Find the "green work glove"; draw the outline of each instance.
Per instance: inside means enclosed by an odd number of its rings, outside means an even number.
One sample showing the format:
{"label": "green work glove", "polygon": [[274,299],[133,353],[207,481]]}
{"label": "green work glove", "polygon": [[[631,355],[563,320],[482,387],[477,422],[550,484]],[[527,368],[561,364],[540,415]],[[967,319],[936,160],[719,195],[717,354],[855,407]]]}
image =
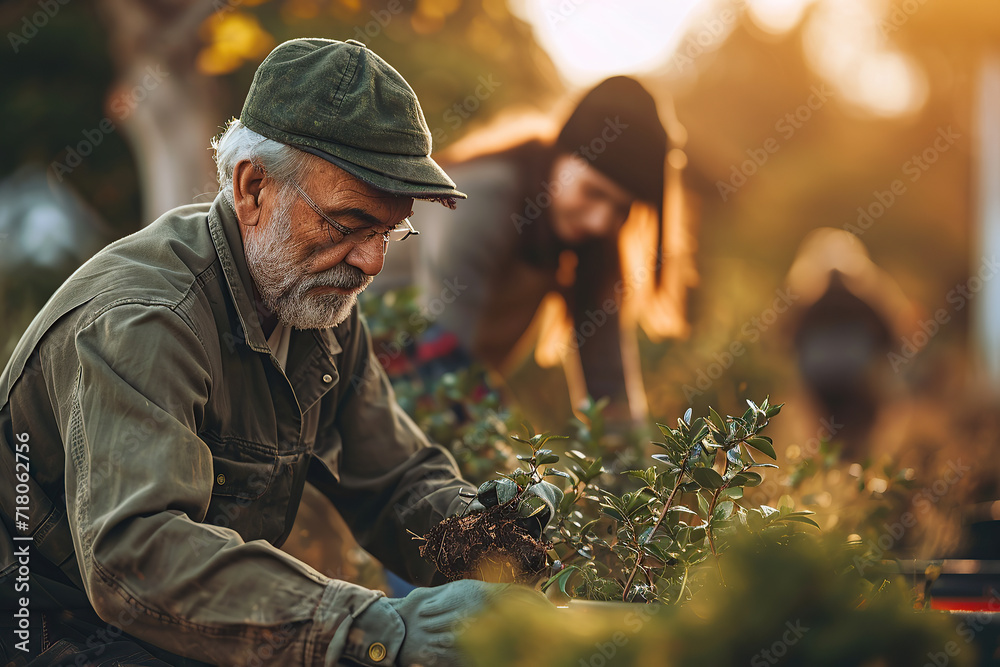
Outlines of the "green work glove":
{"label": "green work glove", "polygon": [[[556,509],[563,498],[563,492],[553,484],[543,481],[526,487],[517,509],[519,517],[518,524],[532,534],[536,539],[540,539],[550,521],[555,515]],[[517,484],[511,480],[505,478],[489,481],[480,486],[475,497],[467,507],[466,512],[482,511],[488,507],[506,503],[516,497],[518,490]]]}
{"label": "green work glove", "polygon": [[461,580],[431,588],[417,588],[403,598],[381,598],[372,603],[352,624],[351,631],[354,641],[344,657],[350,658],[352,663],[396,665],[406,667],[419,665],[425,667],[452,667],[464,664],[455,646],[457,637],[463,633],[468,624],[489,603],[502,594],[520,594],[541,599],[537,594],[523,587],[506,584],[493,584],[472,580]]}

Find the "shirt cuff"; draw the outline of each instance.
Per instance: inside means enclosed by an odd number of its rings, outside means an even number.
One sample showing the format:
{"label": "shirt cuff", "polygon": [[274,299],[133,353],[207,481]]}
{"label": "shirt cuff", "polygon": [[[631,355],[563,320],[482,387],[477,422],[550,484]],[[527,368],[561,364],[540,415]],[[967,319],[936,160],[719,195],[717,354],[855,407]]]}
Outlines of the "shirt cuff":
{"label": "shirt cuff", "polygon": [[[384,593],[341,581],[331,580],[327,584],[313,617],[312,629],[307,642],[304,664],[313,667],[334,667],[343,664],[340,660],[349,643],[349,638],[357,618],[372,606],[375,602],[384,597]],[[381,665],[392,664],[382,659]],[[381,664],[373,662],[364,664]],[[399,619],[400,628],[403,622]]]}
{"label": "shirt cuff", "polygon": [[354,621],[349,631],[346,644],[342,654],[341,665],[363,665],[367,667],[379,667],[395,665],[397,657],[405,637],[405,626],[400,616],[386,600],[376,600],[359,616]]}

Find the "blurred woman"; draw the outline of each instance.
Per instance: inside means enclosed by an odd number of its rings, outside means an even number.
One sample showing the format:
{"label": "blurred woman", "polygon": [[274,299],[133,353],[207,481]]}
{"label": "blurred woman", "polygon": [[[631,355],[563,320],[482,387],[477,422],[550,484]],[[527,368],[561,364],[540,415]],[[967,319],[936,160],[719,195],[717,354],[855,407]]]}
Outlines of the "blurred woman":
{"label": "blurred woman", "polygon": [[[651,337],[684,334],[683,302],[686,287],[693,282],[683,229],[666,224],[665,203],[668,139],[652,96],[634,79],[614,76],[590,90],[576,106],[554,140],[537,137],[504,148],[455,159],[456,150],[441,157],[468,198],[454,211],[421,213],[412,273],[436,326],[424,340],[422,362],[472,355],[500,376],[535,423],[559,426],[589,399],[609,398],[606,420],[623,426],[644,421],[648,413],[639,360],[636,325],[641,323]],[[541,369],[561,367],[565,373],[546,373]]]}

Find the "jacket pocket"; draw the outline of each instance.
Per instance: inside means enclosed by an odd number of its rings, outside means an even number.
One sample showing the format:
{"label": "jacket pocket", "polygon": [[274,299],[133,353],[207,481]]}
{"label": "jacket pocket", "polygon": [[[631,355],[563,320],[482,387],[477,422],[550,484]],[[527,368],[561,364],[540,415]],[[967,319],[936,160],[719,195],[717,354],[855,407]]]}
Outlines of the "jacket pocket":
{"label": "jacket pocket", "polygon": [[252,500],[260,499],[268,489],[275,475],[278,463],[277,449],[272,446],[261,444],[230,436],[222,436],[212,433],[202,433],[201,437],[211,448],[213,459],[213,496],[238,498]]}

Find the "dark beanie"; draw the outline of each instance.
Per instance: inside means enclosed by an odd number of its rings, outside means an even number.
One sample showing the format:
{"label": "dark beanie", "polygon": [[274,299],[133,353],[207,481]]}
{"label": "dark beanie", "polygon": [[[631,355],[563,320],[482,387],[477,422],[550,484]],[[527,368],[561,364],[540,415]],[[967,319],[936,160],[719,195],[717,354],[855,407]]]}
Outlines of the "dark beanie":
{"label": "dark beanie", "polygon": [[605,80],[586,94],[567,121],[556,141],[556,147],[567,153],[577,153],[602,173],[641,199],[655,206],[657,210],[662,209],[664,181],[664,165],[668,148],[668,138],[659,118],[654,100],[638,81],[628,77],[616,76]]}

